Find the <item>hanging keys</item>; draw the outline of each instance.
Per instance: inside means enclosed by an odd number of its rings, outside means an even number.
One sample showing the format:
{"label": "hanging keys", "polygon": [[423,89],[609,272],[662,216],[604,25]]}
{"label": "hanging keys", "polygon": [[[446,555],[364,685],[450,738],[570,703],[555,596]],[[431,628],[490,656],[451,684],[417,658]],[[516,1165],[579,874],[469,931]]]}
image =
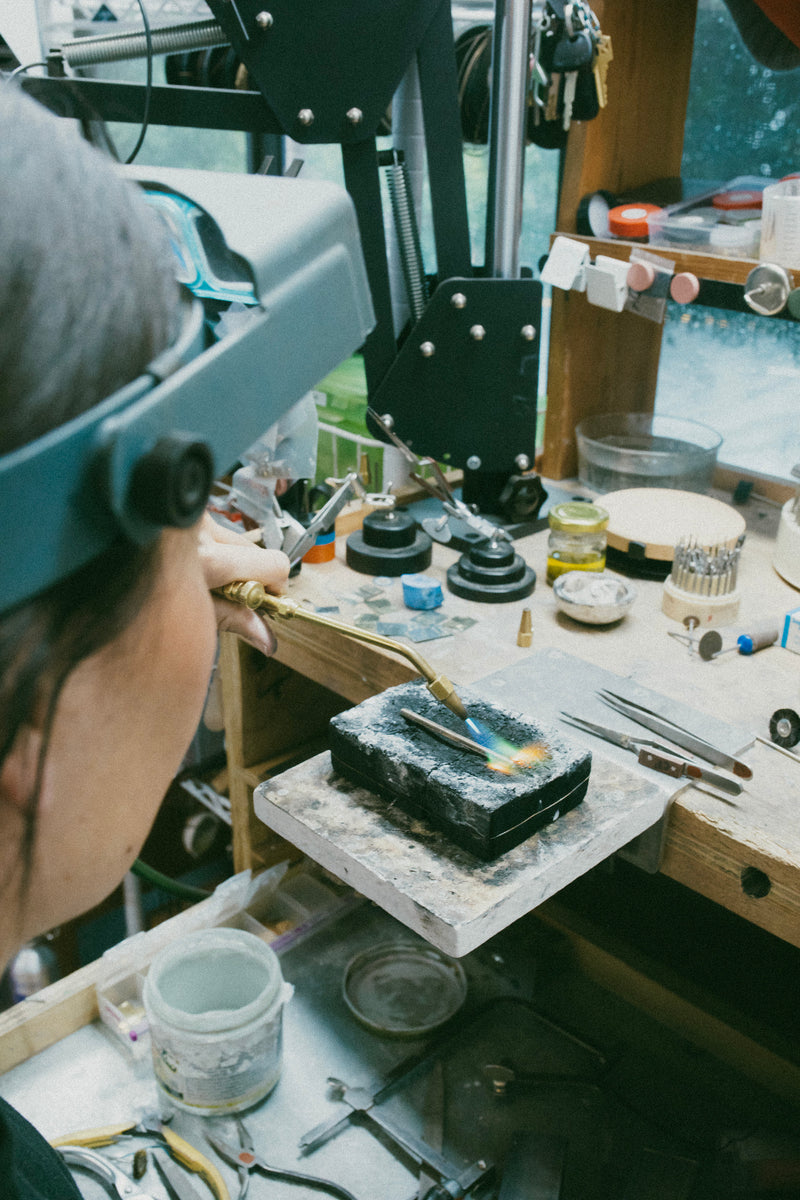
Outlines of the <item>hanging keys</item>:
{"label": "hanging keys", "polygon": [[542,62],[543,36],[551,29],[553,21],[545,4],[534,17],[534,37],[530,63],[531,73],[531,92],[530,101],[533,108],[533,116],[534,124],[538,125],[542,117],[545,101],[542,97],[542,89],[549,89],[549,75]]}
{"label": "hanging keys", "polygon": [[564,86],[562,102],[562,111],[563,129],[568,130],[570,126],[577,82],[578,71],[592,63],[594,58],[594,44],[589,30],[581,29],[573,35],[562,38],[556,46],[553,55],[553,72],[564,73]]}
{"label": "hanging keys", "polygon": [[565,5],[564,33],[555,46],[552,63],[553,71],[563,73],[564,79],[561,103],[561,119],[562,127],[565,132],[569,130],[572,119],[578,80],[578,73],[593,63],[595,52],[595,42],[587,24],[591,12],[582,0]]}
{"label": "hanging keys", "polygon": [[597,98],[600,108],[604,108],[607,104],[607,76],[608,68],[613,58],[612,40],[610,36],[600,34],[596,41],[593,71],[597,93]]}
{"label": "hanging keys", "polygon": [[552,72],[550,79],[550,85],[544,112],[544,120],[547,122],[554,122],[558,119],[559,107],[559,102],[562,79],[561,75],[556,72]]}
{"label": "hanging keys", "polygon": [[552,65],[554,71],[567,73],[576,71],[593,63],[595,50],[591,34],[586,29],[582,29],[573,35],[563,37],[557,44],[554,50]]}
{"label": "hanging keys", "polygon": [[553,0],[534,0],[531,29],[530,78],[528,135],[531,141],[545,148],[563,147],[572,121],[591,120],[599,113],[598,79],[603,80],[607,62],[603,59],[595,76],[599,50],[604,56],[609,43],[600,41],[603,37],[598,19],[586,0],[575,0],[571,3],[557,3]]}
{"label": "hanging keys", "polygon": [[594,119],[599,114],[599,108],[593,66],[590,64],[576,72],[576,83],[571,117],[573,121],[586,121]]}
{"label": "hanging keys", "polygon": [[572,119],[572,115],[574,104],[578,78],[578,71],[572,71],[565,74],[564,90],[562,100],[562,124],[565,131],[569,130]]}

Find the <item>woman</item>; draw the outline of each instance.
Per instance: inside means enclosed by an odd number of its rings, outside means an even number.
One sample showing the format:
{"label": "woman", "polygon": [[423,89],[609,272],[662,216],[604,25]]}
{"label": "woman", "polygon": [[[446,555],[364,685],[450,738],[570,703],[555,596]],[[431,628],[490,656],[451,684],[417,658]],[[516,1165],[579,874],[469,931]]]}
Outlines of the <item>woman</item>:
{"label": "woman", "polygon": [[[261,550],[206,520],[193,529],[166,529],[152,546],[136,547],[122,536],[108,551],[56,586],[0,616],[0,962],[6,963],[22,943],[93,906],[114,888],[135,859],[202,715],[219,627],[233,629],[268,654],[274,647],[271,635],[259,617],[211,596],[210,590],[234,579],[255,578],[277,593],[288,577],[288,560],[281,552]],[[8,84],[0,87],[0,455],[9,453],[97,403],[140,373],[175,337],[178,301],[170,253],[141,195],[71,128]],[[19,1115],[0,1101],[0,1179],[4,1198],[60,1200],[80,1196],[60,1160]],[[31,541],[36,541],[36,513],[30,513]],[[3,571],[14,569],[0,554]]]}

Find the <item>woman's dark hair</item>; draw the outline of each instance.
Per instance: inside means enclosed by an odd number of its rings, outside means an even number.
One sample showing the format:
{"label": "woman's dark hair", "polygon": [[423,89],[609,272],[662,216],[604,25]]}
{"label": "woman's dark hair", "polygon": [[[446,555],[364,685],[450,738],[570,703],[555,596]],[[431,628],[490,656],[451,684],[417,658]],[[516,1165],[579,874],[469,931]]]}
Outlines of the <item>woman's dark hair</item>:
{"label": "woman's dark hair", "polygon": [[[11,84],[0,84],[0,454],[8,453],[91,407],[134,378],[171,342],[177,330],[178,294],[170,251],[157,219],[132,183],[106,158],[83,141],[70,121],[57,119]],[[111,549],[63,582],[0,617],[0,767],[26,724],[44,728],[44,748],[62,686],[75,666],[113,640],[128,625],[145,600],[158,566],[159,542],[141,549],[121,536]],[[34,834],[38,780],[28,808],[20,878],[24,887]],[[34,542],[37,513],[28,514]]]}

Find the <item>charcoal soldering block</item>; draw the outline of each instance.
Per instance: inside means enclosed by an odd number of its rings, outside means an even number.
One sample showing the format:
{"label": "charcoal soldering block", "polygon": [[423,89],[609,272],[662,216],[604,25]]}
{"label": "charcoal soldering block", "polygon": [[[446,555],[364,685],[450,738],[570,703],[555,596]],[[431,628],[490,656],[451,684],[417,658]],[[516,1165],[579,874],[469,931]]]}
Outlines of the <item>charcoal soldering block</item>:
{"label": "charcoal soldering block", "polygon": [[443,741],[402,717],[401,708],[409,709],[467,737],[466,724],[430,694],[421,680],[395,686],[330,719],[329,743],[334,771],[446,834],[452,842],[485,861],[496,858],[576,806],[586,796],[592,755],[564,739],[557,729],[473,696],[466,688],[458,690],[470,716],[516,747],[544,744],[547,755],[534,765],[506,775],[490,768],[485,757]]}

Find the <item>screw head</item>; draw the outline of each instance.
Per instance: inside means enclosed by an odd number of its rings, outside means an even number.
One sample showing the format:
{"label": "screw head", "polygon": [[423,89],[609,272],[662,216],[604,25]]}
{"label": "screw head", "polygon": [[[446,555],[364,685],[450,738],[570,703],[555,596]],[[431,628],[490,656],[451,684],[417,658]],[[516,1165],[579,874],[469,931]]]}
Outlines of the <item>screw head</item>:
{"label": "screw head", "polygon": [[521,330],[521,335],[524,340],[529,341],[535,340],[536,334],[536,327],[531,324],[525,324]]}
{"label": "screw head", "polygon": [[267,30],[271,28],[274,22],[273,15],[267,11],[261,11],[255,15],[255,23],[258,28],[262,30]]}
{"label": "screw head", "polygon": [[466,461],[467,468],[471,470],[476,470],[480,469],[482,462],[481,458],[477,455],[471,455]]}
{"label": "screw head", "polygon": [[423,357],[429,358],[433,356],[435,352],[435,345],[430,341],[424,341],[419,348]]}
{"label": "screw head", "polygon": [[383,422],[388,429],[393,429],[395,424],[393,416],[389,413],[384,413],[381,418]]}
{"label": "screw head", "polygon": [[363,119],[363,111],[357,107],[351,107],[346,114],[347,120],[353,125],[359,125]]}
{"label": "screw head", "polygon": [[515,458],[514,462],[517,469],[524,472],[530,468],[530,460],[528,454],[520,453]]}
{"label": "screw head", "polygon": [[467,301],[467,297],[461,292],[455,292],[451,297],[450,304],[456,309],[460,310],[466,307]]}
{"label": "screw head", "polygon": [[312,110],[308,108],[302,108],[297,115],[297,119],[302,126],[310,126],[314,120],[314,114]]}
{"label": "screw head", "polygon": [[476,324],[471,327],[469,332],[472,339],[476,341],[482,341],[485,337],[486,333],[485,329],[482,325]]}

